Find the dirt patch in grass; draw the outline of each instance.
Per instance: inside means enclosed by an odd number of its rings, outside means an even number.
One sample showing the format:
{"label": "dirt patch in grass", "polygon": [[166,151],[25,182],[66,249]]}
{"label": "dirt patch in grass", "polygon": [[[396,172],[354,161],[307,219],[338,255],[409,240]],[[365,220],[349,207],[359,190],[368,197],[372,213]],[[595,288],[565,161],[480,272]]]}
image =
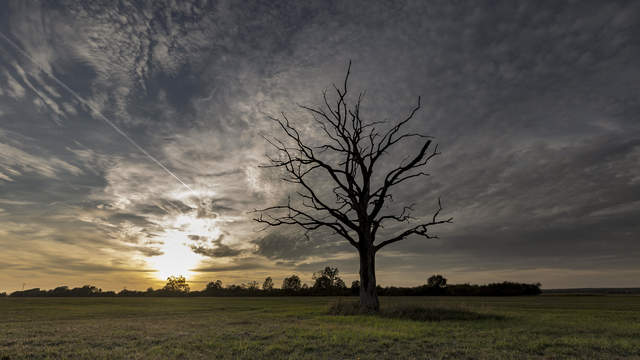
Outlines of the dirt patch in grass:
{"label": "dirt patch in grass", "polygon": [[328,313],[331,315],[339,315],[343,316],[354,315],[371,315],[383,317],[419,321],[435,321],[458,320],[500,320],[505,318],[499,315],[482,313],[477,312],[461,307],[429,306],[402,304],[387,306],[382,306],[378,313],[368,313],[361,309],[357,301],[346,301],[340,299],[329,304]]}

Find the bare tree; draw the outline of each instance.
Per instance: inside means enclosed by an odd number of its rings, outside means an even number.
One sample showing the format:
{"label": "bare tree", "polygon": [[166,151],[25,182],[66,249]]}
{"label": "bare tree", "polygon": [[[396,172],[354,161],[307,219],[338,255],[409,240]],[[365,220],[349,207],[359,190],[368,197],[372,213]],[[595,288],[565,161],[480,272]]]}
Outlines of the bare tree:
{"label": "bare tree", "polygon": [[[300,106],[310,113],[323,133],[324,143],[317,146],[311,145],[283,112],[279,118],[272,118],[283,132],[284,138],[265,138],[278,151],[278,157],[268,157],[270,162],[266,167],[283,169],[286,175],[282,180],[298,185],[297,201],[288,200],[287,204],[270,207],[255,211],[258,215],[254,220],[267,226],[296,225],[308,232],[324,228],[330,229],[341,236],[357,249],[360,260],[360,305],[364,311],[378,311],[379,301],[376,293],[375,254],[383,247],[415,235],[430,239],[438,237],[427,232],[430,227],[439,224],[452,222],[452,218],[438,219],[442,208],[439,198],[437,211],[426,221],[416,221],[411,215],[412,206],[405,206],[402,210],[392,211],[385,205],[392,196],[393,191],[413,179],[429,175],[424,171],[430,161],[439,154],[436,145],[432,147],[432,138],[418,133],[405,132],[403,128],[421,108],[420,98],[408,115],[383,132],[377,129],[384,121],[363,121],[360,113],[361,103],[364,93],[360,93],[354,104],[348,103],[348,83],[351,66],[350,61],[342,88],[333,85],[336,95],[335,103],[330,102],[325,89],[323,93],[324,106],[317,108],[305,106]],[[406,159],[390,170],[381,170],[381,157],[412,139],[421,141],[416,154]],[[404,229],[378,242],[376,238],[379,229],[392,222],[406,224]],[[333,186],[331,196],[322,193],[317,180],[319,176],[325,176]]]}

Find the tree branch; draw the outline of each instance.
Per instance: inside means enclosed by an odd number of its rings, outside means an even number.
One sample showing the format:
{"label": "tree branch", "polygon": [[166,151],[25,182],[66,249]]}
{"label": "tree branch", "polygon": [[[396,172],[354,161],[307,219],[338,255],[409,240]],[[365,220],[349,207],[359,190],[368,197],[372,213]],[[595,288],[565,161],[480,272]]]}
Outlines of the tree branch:
{"label": "tree branch", "polygon": [[417,225],[389,239],[382,242],[375,246],[375,250],[376,252],[385,246],[405,239],[411,235],[419,235],[429,239],[439,238],[437,235],[432,235],[428,234],[428,227],[436,225],[446,223],[452,223],[453,217],[443,220],[438,220],[437,218],[443,208],[442,207],[440,198],[438,200],[438,209],[433,216],[430,222]]}
{"label": "tree branch", "polygon": [[[400,214],[383,214],[383,209],[386,201],[393,198],[392,193],[395,188],[409,181],[429,174],[426,169],[431,159],[440,154],[437,145],[433,148],[431,137],[417,133],[404,132],[405,125],[414,118],[421,108],[421,97],[408,114],[389,129],[383,132],[376,130],[382,121],[366,121],[362,118],[361,109],[364,92],[360,92],[354,104],[348,103],[348,84],[351,67],[350,61],[344,81],[340,88],[334,84],[335,98],[330,100],[325,89],[322,94],[323,105],[317,107],[298,105],[302,109],[308,111],[314,122],[326,137],[326,143],[312,145],[303,138],[304,134],[292,124],[286,114],[281,113],[280,117],[270,117],[284,134],[284,139],[264,138],[278,153],[278,157],[268,157],[270,163],[261,167],[283,169],[286,174],[283,180],[300,186],[297,196],[301,199],[301,205],[294,207],[289,199],[286,205],[275,206],[255,211],[261,213],[255,220],[268,226],[295,225],[309,231],[324,227],[330,228],[345,238],[354,246],[361,246],[360,241],[367,238],[368,246],[374,246],[376,232],[386,221],[407,222],[411,220],[411,206],[404,207]],[[418,152],[384,175],[382,184],[376,188],[372,183],[379,159],[392,149],[412,139],[425,139]],[[427,227],[452,221],[436,219],[442,209],[438,200],[439,208],[431,222],[417,225],[375,246],[376,251],[385,246],[415,234],[428,238],[435,237],[427,233]],[[325,200],[327,194],[320,194],[320,189],[315,186],[319,175],[326,176],[331,185],[332,200]],[[352,234],[357,234],[356,240]]]}

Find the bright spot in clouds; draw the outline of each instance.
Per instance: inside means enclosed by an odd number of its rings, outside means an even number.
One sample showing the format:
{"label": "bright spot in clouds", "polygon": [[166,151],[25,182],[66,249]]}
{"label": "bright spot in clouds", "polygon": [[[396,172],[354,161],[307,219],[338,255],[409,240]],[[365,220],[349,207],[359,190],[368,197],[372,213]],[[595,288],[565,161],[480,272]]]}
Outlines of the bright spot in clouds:
{"label": "bright spot in clouds", "polygon": [[152,268],[156,270],[156,277],[163,280],[170,276],[184,276],[188,279],[194,275],[192,270],[198,266],[200,262],[204,257],[193,252],[189,245],[195,242],[189,238],[189,235],[194,235],[209,239],[214,239],[220,236],[221,232],[216,226],[216,220],[207,218],[197,218],[186,214],[182,214],[172,219],[170,223],[166,224],[166,229],[162,235],[157,239],[163,242],[159,249],[164,253],[162,255],[149,258],[147,261]]}
{"label": "bright spot in clouds", "polygon": [[164,243],[160,248],[164,255],[152,257],[147,259],[150,266],[156,270],[156,277],[163,280],[171,276],[176,276],[181,275],[188,278],[194,274],[190,270],[196,267],[203,258],[199,255],[194,253],[189,247],[187,243],[188,239],[184,232],[177,230],[170,230],[165,233],[162,240]]}

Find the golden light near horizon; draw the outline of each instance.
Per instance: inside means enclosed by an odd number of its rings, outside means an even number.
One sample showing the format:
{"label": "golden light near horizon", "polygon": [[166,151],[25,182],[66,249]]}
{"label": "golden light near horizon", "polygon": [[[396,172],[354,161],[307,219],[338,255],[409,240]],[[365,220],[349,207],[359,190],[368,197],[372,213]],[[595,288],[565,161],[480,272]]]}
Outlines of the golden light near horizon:
{"label": "golden light near horizon", "polygon": [[184,276],[188,278],[193,275],[192,269],[196,267],[203,258],[192,251],[186,244],[186,236],[183,232],[177,231],[168,232],[160,249],[163,253],[162,255],[149,258],[147,261],[156,272],[154,276],[160,280],[165,280],[170,276]]}
{"label": "golden light near horizon", "polygon": [[192,277],[194,272],[192,270],[197,267],[204,257],[194,252],[190,247],[188,243],[189,240],[188,235],[197,235],[216,239],[221,233],[217,227],[215,219],[203,219],[184,214],[174,217],[167,225],[167,228],[159,238],[164,243],[158,248],[164,254],[152,257],[146,260],[150,267],[155,270],[155,277],[161,280],[165,280],[170,276],[184,276],[188,278]]}

